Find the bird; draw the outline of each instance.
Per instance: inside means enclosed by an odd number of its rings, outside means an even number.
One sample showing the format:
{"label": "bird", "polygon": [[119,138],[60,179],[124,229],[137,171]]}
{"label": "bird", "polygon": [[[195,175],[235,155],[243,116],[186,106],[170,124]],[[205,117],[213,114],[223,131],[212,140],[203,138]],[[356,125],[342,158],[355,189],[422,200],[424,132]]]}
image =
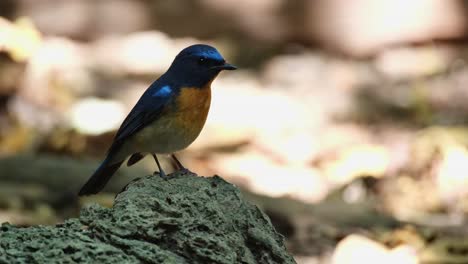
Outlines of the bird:
{"label": "bird", "polygon": [[142,95],[122,123],[116,134],[104,160],[78,192],[78,196],[96,194],[102,190],[107,183],[128,157],[127,166],[131,166],[142,159],[146,154],[151,154],[155,161],[161,177],[167,177],[158,160],[157,154],[169,154],[175,162],[178,168],[182,170],[187,170],[177,158],[174,153],[186,148],[198,137],[205,123],[210,106],[211,98],[211,84],[222,70],[234,70],[238,68],[227,62],[216,48],[203,44],[196,44],[185,48],[177,55],[166,72],[151,84]]}

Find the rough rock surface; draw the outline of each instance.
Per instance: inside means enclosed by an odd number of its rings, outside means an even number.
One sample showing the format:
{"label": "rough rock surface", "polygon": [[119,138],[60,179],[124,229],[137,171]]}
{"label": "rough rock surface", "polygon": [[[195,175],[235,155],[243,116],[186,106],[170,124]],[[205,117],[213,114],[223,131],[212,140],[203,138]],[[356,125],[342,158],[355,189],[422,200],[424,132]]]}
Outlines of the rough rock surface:
{"label": "rough rock surface", "polygon": [[244,201],[238,189],[217,176],[210,178],[198,177],[191,173],[178,172],[173,174],[166,180],[159,177],[146,176],[130,183],[116,198],[112,208],[105,208],[98,205],[92,205],[83,209],[78,219],[71,219],[55,226],[40,226],[25,228],[18,227],[5,223],[0,228],[0,263],[228,263],[295,263],[283,244],[283,237],[275,231],[268,217],[255,206]]}

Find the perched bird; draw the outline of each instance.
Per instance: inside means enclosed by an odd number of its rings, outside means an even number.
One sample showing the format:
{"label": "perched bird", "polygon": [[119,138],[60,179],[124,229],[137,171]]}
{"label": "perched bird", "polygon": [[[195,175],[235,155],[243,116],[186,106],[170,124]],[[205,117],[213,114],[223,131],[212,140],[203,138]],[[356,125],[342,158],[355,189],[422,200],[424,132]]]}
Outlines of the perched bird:
{"label": "perched bird", "polygon": [[197,44],[183,49],[176,57],[167,71],[158,79],[151,84],[138,101],[121,125],[107,154],[106,158],[80,190],[79,195],[95,194],[102,190],[106,184],[128,156],[132,155],[127,163],[128,167],[143,158],[145,154],[151,154],[155,160],[161,177],[167,177],[161,167],[156,154],[170,154],[180,169],[185,169],[173,153],[181,150],[187,147],[197,138],[203,127],[209,110],[211,98],[211,83],[222,70],[236,70],[235,66],[228,64],[218,51],[213,47],[207,45]]}

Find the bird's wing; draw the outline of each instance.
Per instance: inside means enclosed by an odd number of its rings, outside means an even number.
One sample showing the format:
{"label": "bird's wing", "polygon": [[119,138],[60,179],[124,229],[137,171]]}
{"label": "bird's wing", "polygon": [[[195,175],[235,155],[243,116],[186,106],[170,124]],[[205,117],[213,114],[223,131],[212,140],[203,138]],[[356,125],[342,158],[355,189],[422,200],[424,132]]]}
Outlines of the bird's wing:
{"label": "bird's wing", "polygon": [[124,140],[142,128],[150,122],[148,117],[152,114],[153,115],[160,111],[159,107],[156,109],[133,109],[126,118],[119,129],[115,137],[115,142],[119,142]]}
{"label": "bird's wing", "polygon": [[160,116],[164,108],[171,100],[173,94],[167,93],[163,93],[162,96],[158,92],[163,88],[168,86],[162,86],[157,84],[157,82],[152,84],[150,88],[145,92],[137,103],[128,115],[123,122],[116,135],[114,141],[115,145],[120,145],[121,142],[137,132],[144,127],[156,119]]}

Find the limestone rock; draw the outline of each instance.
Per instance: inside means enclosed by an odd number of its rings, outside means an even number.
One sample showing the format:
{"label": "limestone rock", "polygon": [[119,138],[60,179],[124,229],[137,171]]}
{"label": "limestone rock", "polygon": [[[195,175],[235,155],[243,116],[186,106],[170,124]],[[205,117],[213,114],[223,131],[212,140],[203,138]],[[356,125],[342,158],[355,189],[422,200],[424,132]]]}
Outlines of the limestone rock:
{"label": "limestone rock", "polygon": [[92,205],[83,209],[79,219],[71,219],[55,226],[39,226],[27,228],[20,228],[4,223],[0,228],[0,263],[44,263],[54,261],[60,262],[99,263],[284,263],[295,263],[291,255],[287,253],[283,243],[283,237],[275,231],[268,217],[255,206],[244,201],[238,189],[217,176],[210,178],[198,177],[192,173],[179,172],[170,175],[168,180],[153,176],[147,176],[131,182],[122,193],[118,194],[112,208],[105,208],[98,205]]}

